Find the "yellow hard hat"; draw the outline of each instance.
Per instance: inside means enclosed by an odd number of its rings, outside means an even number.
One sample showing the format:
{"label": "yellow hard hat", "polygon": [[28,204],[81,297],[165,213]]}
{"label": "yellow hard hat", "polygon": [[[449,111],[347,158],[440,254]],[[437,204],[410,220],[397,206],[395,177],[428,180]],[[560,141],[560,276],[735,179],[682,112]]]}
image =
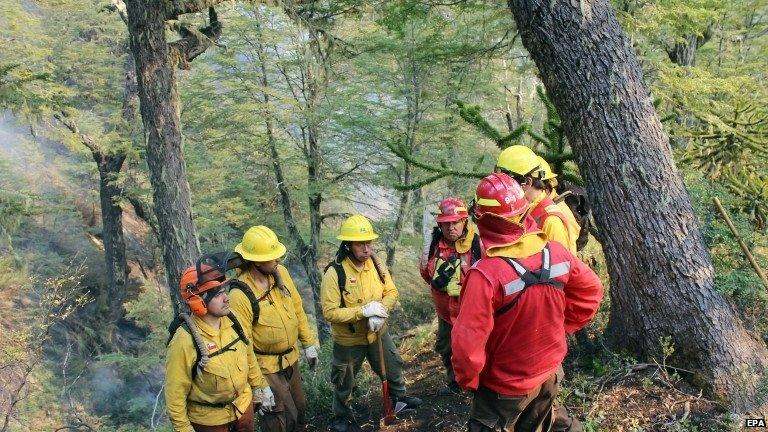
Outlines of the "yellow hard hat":
{"label": "yellow hard hat", "polygon": [[514,145],[503,150],[500,154],[497,161],[496,167],[515,176],[520,176],[531,175],[534,177],[540,177],[540,175],[530,174],[538,168],[540,164],[538,156],[528,147],[521,145]]}
{"label": "yellow hard hat", "polygon": [[255,226],[248,229],[243,236],[242,241],[235,248],[235,252],[241,255],[244,260],[255,262],[265,262],[277,259],[286,254],[286,248],[278,239],[275,233],[269,228],[265,226]]}
{"label": "yellow hard hat", "polygon": [[379,236],[375,232],[369,220],[361,215],[357,214],[351,216],[342,223],[337,239],[344,241],[368,241],[377,239]]}
{"label": "yellow hard hat", "polygon": [[539,159],[540,164],[540,168],[543,174],[544,175],[540,178],[543,180],[549,180],[553,179],[557,177],[557,174],[553,173],[553,172],[549,164],[546,160],[539,156],[537,156]]}

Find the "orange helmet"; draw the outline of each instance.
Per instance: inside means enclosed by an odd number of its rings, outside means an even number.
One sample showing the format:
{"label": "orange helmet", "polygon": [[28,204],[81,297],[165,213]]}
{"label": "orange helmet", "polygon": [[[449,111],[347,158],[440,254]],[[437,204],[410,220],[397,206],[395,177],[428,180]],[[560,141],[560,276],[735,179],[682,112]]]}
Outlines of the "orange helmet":
{"label": "orange helmet", "polygon": [[461,199],[453,197],[448,197],[441,201],[438,206],[440,212],[436,218],[436,222],[440,223],[443,222],[453,222],[468,218],[468,213],[467,208]]}
{"label": "orange helmet", "polygon": [[524,198],[524,193],[518,182],[508,175],[504,173],[492,173],[481,180],[476,190],[474,209],[474,217],[479,218],[486,213],[490,213],[507,218],[510,218],[524,213],[528,208],[529,202]]}

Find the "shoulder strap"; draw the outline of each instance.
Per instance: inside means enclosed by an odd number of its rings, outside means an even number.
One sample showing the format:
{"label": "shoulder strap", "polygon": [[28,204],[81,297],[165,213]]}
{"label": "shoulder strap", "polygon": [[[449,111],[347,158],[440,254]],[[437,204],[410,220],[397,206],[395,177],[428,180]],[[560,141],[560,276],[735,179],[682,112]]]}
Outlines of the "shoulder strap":
{"label": "shoulder strap", "polygon": [[329,268],[333,268],[336,272],[339,289],[341,296],[340,295],[341,306],[346,308],[343,293],[347,292],[346,287],[346,274],[342,264],[336,261],[331,261],[325,268],[326,273]]}
{"label": "shoulder strap", "polygon": [[429,253],[428,257],[430,257],[431,258],[434,254],[436,249],[439,242],[442,238],[442,233],[439,227],[434,227],[432,232],[430,245],[429,248]]}
{"label": "shoulder strap", "polygon": [[[256,324],[258,320],[260,311],[259,302],[251,288],[246,284],[238,279],[231,279],[230,282],[231,289],[238,289],[242,291],[246,296],[251,304],[253,316],[252,320],[252,324]],[[240,325],[238,321],[237,326]]]}
{"label": "shoulder strap", "polygon": [[[239,320],[233,312],[231,312],[226,316],[233,322],[233,327],[238,336],[239,339],[243,341],[247,345],[251,344],[247,337]],[[254,323],[258,321],[258,313],[254,313],[255,317]],[[258,308],[258,303],[257,306]]]}
{"label": "shoulder strap", "polygon": [[[346,287],[346,274],[342,264],[336,260],[332,261],[326,266],[324,271],[328,271],[329,268],[333,268],[336,272],[339,290],[340,300],[340,307],[345,308],[346,304],[343,294],[347,292]],[[348,327],[351,333],[355,333],[354,327],[352,323],[348,323]]]}
{"label": "shoulder strap", "polygon": [[551,278],[551,256],[548,242],[542,251],[542,265],[540,270],[535,271],[531,271],[516,260],[505,256],[504,259],[518,275],[525,285],[517,296],[513,300],[502,306],[494,312],[494,317],[498,317],[507,312],[515,306],[524,293],[530,286],[537,285],[551,285],[562,290],[564,283]]}
{"label": "shoulder strap", "polygon": [[473,238],[471,246],[471,250],[472,264],[480,260],[482,256],[481,245],[479,235],[476,234]]}

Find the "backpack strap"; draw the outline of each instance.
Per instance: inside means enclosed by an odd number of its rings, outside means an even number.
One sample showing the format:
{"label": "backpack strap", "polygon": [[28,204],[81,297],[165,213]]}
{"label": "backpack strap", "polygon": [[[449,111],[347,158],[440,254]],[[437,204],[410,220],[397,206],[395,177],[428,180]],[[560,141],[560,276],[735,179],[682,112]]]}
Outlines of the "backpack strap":
{"label": "backpack strap", "polygon": [[[230,289],[238,289],[242,291],[246,296],[251,304],[253,316],[252,321],[252,325],[256,324],[258,320],[260,311],[259,302],[260,299],[257,299],[252,289],[247,284],[243,282],[238,279],[230,279]],[[240,324],[237,320],[232,320],[238,324],[236,324],[239,328]],[[240,328],[242,332],[242,328],[240,327]]]}
{"label": "backpack strap", "polygon": [[[344,298],[344,294],[349,292],[346,289],[346,273],[341,262],[334,260],[327,265],[324,270],[327,272],[329,268],[333,268],[336,272],[338,285],[339,289],[340,299],[340,307],[346,308],[346,302]],[[348,327],[351,333],[355,333],[354,327],[352,323],[348,323]]]}
{"label": "backpack strap", "polygon": [[565,284],[551,277],[551,256],[548,242],[542,251],[542,268],[536,271],[531,271],[516,260],[505,256],[504,259],[517,274],[519,278],[518,284],[505,286],[505,294],[509,295],[519,291],[519,293],[514,299],[498,308],[494,313],[494,317],[498,317],[512,309],[517,303],[527,289],[534,285],[550,285],[558,289],[562,289]]}
{"label": "backpack strap", "polygon": [[473,238],[471,245],[471,252],[472,264],[480,260],[482,256],[481,245],[479,235],[476,234]]}

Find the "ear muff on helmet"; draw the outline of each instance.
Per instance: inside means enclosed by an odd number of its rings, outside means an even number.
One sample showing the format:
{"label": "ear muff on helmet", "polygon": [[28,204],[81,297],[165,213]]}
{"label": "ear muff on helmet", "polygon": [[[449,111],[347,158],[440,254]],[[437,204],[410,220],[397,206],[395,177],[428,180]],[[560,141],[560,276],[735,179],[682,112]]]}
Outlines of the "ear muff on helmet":
{"label": "ear muff on helmet", "polygon": [[199,316],[204,316],[207,312],[207,306],[205,302],[201,296],[195,293],[195,285],[190,283],[186,285],[186,289],[188,296],[185,300],[191,311],[194,315]]}
{"label": "ear muff on helmet", "polygon": [[205,315],[208,311],[207,307],[204,301],[199,295],[194,295],[187,299],[187,303],[192,313],[197,316],[201,316]]}

